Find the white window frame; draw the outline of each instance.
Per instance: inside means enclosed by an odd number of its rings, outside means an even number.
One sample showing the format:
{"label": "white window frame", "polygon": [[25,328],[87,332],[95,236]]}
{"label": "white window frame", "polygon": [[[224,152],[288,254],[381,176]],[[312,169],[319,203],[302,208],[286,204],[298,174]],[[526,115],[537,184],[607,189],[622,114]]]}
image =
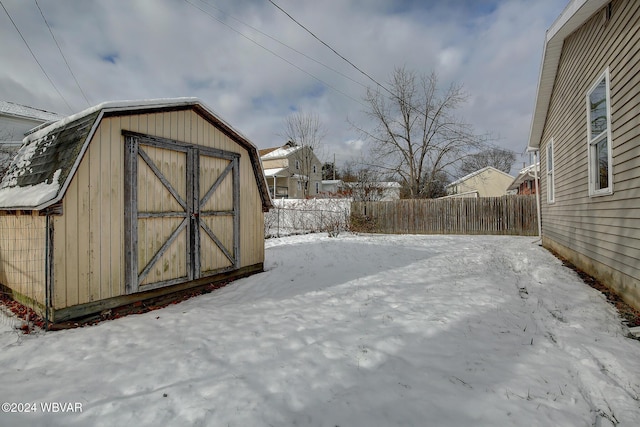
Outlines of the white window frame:
{"label": "white window frame", "polygon": [[[610,87],[610,80],[609,67],[600,75],[586,93],[587,137],[588,158],[589,192],[589,196],[596,196],[609,195],[613,193],[613,173],[612,150],[611,116]],[[591,116],[590,96],[593,92],[604,79],[605,85],[606,115],[606,122],[607,126],[606,130],[597,135],[592,135]],[[604,188],[597,188],[599,170],[594,163],[597,159],[596,152],[597,144],[606,139],[607,143],[607,156],[608,168],[607,172],[608,186]]]}
{"label": "white window frame", "polygon": [[554,176],[555,164],[554,141],[552,137],[548,143],[546,149],[546,165],[547,195],[547,202],[550,204],[555,203],[555,181]]}
{"label": "white window frame", "polygon": [[315,190],[316,194],[319,194],[320,192],[320,182],[315,182]]}

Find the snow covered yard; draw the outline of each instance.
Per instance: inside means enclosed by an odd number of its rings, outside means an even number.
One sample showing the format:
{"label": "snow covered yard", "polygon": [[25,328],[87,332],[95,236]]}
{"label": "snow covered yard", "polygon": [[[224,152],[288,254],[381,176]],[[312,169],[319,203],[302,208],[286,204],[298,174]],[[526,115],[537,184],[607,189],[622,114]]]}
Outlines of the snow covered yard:
{"label": "snow covered yard", "polygon": [[[480,426],[640,426],[640,342],[628,339],[614,309],[605,300],[530,238],[489,236],[362,236],[318,234],[267,240],[266,272],[234,282],[221,290],[155,311],[78,329],[31,335],[17,334],[10,318],[0,318],[0,397],[3,402],[36,403],[37,413],[0,413],[0,425],[101,426],[123,425],[158,426]],[[81,403],[82,413],[43,412],[41,404],[53,402]]]}

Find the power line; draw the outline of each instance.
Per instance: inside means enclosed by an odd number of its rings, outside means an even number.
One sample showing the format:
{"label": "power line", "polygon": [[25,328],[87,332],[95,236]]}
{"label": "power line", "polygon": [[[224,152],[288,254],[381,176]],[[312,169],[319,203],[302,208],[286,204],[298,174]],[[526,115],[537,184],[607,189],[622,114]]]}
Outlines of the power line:
{"label": "power line", "polygon": [[0,0],[0,4],[9,18],[14,27],[20,36],[34,59],[51,84],[62,99],[65,103],[71,112],[74,112],[70,105],[52,80],[47,73],[39,61],[22,34],[4,5],[1,0]]}
{"label": "power line", "polygon": [[[393,99],[399,99],[398,95],[389,89],[355,64],[323,40],[301,23],[285,10],[272,0],[268,0],[271,4],[279,10],[295,23],[308,33],[319,42],[326,47],[343,60],[371,81],[378,87],[382,89],[389,94],[390,94]],[[408,107],[423,116],[428,117],[428,114],[412,105],[408,105]],[[458,133],[458,131],[447,126],[451,131]],[[490,146],[494,144],[486,144]],[[513,150],[507,150],[514,152]]]}
{"label": "power line", "polygon": [[251,29],[268,38],[285,47],[310,60],[314,62],[363,87],[366,88],[366,85],[337,70],[310,56],[304,53],[268,34],[264,32],[259,29],[252,26],[225,12],[212,4],[209,3],[204,0],[200,0],[201,3],[205,4],[210,7],[227,16],[237,22]]}
{"label": "power line", "polygon": [[271,4],[277,8],[294,22],[322,44],[358,71],[378,86],[384,89],[388,92],[391,93],[386,87],[377,81],[367,73],[360,68],[351,61],[337,51],[332,47],[317,36],[310,30],[298,21],[291,15],[273,1],[272,0],[268,0]]}
{"label": "power line", "polygon": [[189,0],[183,0],[188,4],[225,26],[236,33],[277,57],[292,66],[328,87],[337,92],[359,104],[366,107],[361,101],[351,96],[307,71],[278,54],[272,50],[266,47],[239,31],[229,25],[223,21],[194,4]]}
{"label": "power line", "polygon": [[88,99],[86,95],[80,85],[67,60],[49,24],[45,17],[44,13],[39,5],[37,0],[34,0],[47,27],[65,63],[70,73],[88,105],[88,106],[92,106]]}

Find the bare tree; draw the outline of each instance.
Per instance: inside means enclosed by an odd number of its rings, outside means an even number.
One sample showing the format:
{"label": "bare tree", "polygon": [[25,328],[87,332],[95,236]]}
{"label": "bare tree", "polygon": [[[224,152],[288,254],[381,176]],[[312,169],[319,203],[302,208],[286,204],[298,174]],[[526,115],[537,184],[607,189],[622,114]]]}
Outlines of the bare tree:
{"label": "bare tree", "polygon": [[384,196],[386,188],[380,185],[381,178],[378,170],[364,162],[346,161],[343,167],[342,179],[343,179],[347,194],[355,201],[380,201]]}
{"label": "bare tree", "polygon": [[320,150],[322,139],[326,136],[326,131],[317,114],[311,113],[296,112],[285,119],[285,124],[284,135],[292,145],[301,147],[294,156],[294,160],[301,179],[303,183],[303,193],[306,198],[309,194],[309,184],[312,178],[322,179],[322,163],[319,164],[317,156]]}
{"label": "bare tree", "polygon": [[0,183],[2,180],[2,178],[8,169],[11,162],[20,148],[19,144],[15,142],[17,139],[11,131],[4,129],[0,131]]}
{"label": "bare tree", "polygon": [[464,176],[489,166],[493,167],[506,173],[509,173],[515,161],[516,157],[514,152],[496,147],[470,155],[462,160],[459,170],[460,177]]}
{"label": "bare tree", "polygon": [[439,185],[441,175],[470,151],[479,148],[486,138],[473,133],[471,127],[455,115],[456,110],[466,101],[467,96],[460,86],[453,84],[445,91],[438,89],[438,76],[433,71],[430,75],[418,77],[415,73],[402,68],[395,68],[387,91],[368,89],[364,99],[369,107],[366,113],[376,126],[372,129],[367,129],[354,125],[367,139],[373,143],[372,150],[375,166],[399,177],[410,198],[426,197],[437,192],[430,186]]}

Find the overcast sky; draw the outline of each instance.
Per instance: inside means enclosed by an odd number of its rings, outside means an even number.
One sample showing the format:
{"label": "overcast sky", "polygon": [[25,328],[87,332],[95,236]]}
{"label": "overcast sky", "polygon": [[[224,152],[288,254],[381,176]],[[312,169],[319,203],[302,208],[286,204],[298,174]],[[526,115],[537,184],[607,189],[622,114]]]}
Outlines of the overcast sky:
{"label": "overcast sky", "polygon": [[[5,12],[0,8],[0,99],[69,115],[104,101],[196,96],[261,148],[283,145],[284,119],[294,111],[317,113],[327,130],[321,160],[332,160],[335,152],[337,164],[357,156],[367,146],[346,119],[365,125],[362,96],[373,83],[311,36],[267,0],[38,0],[0,0],[57,90],[40,68]],[[527,143],[545,32],[565,7],[568,0],[274,0],[278,5],[349,60],[382,84],[388,82],[394,68],[403,66],[420,74],[438,73],[444,88],[452,81],[463,85],[470,98],[459,114],[479,133],[492,133],[498,146],[523,154]],[[77,81],[78,87],[37,7],[38,3]],[[513,173],[528,159],[528,155],[519,157]]]}

